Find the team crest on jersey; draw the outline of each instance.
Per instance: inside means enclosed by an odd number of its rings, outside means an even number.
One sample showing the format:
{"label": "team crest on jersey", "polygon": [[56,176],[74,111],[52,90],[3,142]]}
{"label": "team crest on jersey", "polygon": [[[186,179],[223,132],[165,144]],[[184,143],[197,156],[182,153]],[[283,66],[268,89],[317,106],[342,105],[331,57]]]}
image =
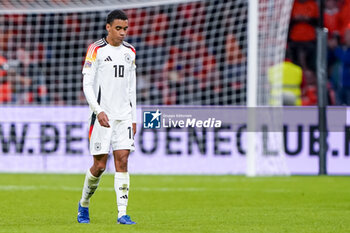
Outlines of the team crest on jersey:
{"label": "team crest on jersey", "polygon": [[125,59],[127,63],[131,63],[132,59],[130,55],[131,54],[126,53],[125,55]]}
{"label": "team crest on jersey", "polygon": [[84,68],[90,68],[92,65],[93,64],[89,61],[86,61],[84,65]]}
{"label": "team crest on jersey", "polygon": [[101,143],[95,143],[95,150],[97,151],[101,150]]}

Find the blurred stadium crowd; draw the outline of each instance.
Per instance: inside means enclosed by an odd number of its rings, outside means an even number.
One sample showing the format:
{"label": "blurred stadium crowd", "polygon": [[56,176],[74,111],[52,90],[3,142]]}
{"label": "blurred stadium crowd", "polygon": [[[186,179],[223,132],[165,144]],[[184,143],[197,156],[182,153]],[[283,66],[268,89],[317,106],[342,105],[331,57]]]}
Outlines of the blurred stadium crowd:
{"label": "blurred stadium crowd", "polygon": [[[328,101],[329,105],[350,105],[350,0],[325,0],[324,24],[328,31]],[[319,11],[317,2],[313,0],[295,0],[293,8],[291,18],[289,33],[287,55],[291,61],[302,68],[302,80],[301,84],[302,102],[303,105],[314,105],[317,103],[316,72],[316,34],[315,29],[319,15]]]}
{"label": "blurred stadium crowd", "polygon": [[[136,46],[138,73],[138,104],[187,104],[244,105],[246,100],[246,86],[247,40],[246,36],[247,8],[246,4],[239,4],[235,1],[213,0],[167,6],[126,10],[130,20],[127,41]],[[83,105],[85,101],[81,88],[81,69],[88,44],[104,36],[104,28],[106,12],[86,13],[11,14],[0,15],[0,104]],[[293,84],[292,92],[297,100],[289,105],[317,105],[316,56],[316,28],[319,15],[319,7],[316,0],[295,0],[291,17],[286,55],[286,73],[293,74],[283,78],[286,86]],[[328,105],[350,105],[350,0],[324,0],[326,8],[324,13],[325,25],[329,29],[328,46]]]}

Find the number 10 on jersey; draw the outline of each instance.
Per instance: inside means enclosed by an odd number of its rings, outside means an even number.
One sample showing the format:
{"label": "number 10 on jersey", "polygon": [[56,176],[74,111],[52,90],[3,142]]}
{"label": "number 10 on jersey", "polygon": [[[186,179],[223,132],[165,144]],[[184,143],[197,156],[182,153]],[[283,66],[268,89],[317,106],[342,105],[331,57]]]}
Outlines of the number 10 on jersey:
{"label": "number 10 on jersey", "polygon": [[115,65],[113,66],[115,70],[115,77],[118,78],[124,78],[124,65]]}

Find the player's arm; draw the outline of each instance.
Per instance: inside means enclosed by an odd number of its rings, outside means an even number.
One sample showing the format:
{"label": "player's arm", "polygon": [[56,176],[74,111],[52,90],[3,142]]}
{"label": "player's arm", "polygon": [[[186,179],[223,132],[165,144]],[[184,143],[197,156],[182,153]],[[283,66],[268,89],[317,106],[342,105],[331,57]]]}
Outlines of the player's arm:
{"label": "player's arm", "polygon": [[132,114],[133,132],[135,136],[136,130],[136,121],[137,123],[136,114],[136,68],[135,61],[133,61],[133,66],[130,79],[129,88],[129,97],[132,108]]}
{"label": "player's arm", "polygon": [[83,91],[90,108],[97,116],[98,120],[101,125],[105,127],[109,127],[108,118],[104,111],[101,107],[97,101],[97,98],[94,92],[94,88],[93,86],[95,81],[97,69],[97,58],[96,60],[97,52],[97,48],[93,48],[90,44],[86,57],[82,73],[83,73]]}

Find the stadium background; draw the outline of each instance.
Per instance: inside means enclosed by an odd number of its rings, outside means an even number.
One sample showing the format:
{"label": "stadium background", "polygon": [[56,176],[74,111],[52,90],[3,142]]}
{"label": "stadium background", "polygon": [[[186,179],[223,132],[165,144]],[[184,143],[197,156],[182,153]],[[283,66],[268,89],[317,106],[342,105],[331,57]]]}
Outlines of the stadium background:
{"label": "stadium background", "polygon": [[[230,174],[244,174],[246,168],[244,152],[247,148],[245,113],[241,114],[247,104],[247,59],[248,54],[247,21],[248,0],[211,0],[192,2],[181,0],[174,1],[142,0],[120,0],[130,17],[129,41],[137,48],[138,81],[139,127],[135,142],[137,150],[130,158],[131,184],[128,212],[138,224],[129,229],[116,223],[116,207],[111,162],[91,203],[91,225],[81,225],[76,222],[77,201],[80,197],[84,173],[92,161],[87,149],[88,117],[89,111],[81,90],[81,69],[88,44],[104,36],[104,17],[115,0],[1,0],[0,6],[0,232],[8,233],[25,232],[121,232],[166,233],[288,232],[327,233],[350,232],[350,215],[349,176],[295,176],[249,177]],[[283,119],[284,159],[292,174],[318,175],[319,133],[317,129],[317,104],[315,68],[315,39],[312,31],[316,27],[317,3],[313,0],[295,0],[288,35],[288,46],[279,47],[283,32],[288,25],[290,17],[277,7],[288,0],[259,0],[260,22],[268,23],[261,30],[272,29],[281,24],[283,30],[276,34],[276,40],[266,41],[260,36],[261,48],[270,48],[260,54],[261,64],[270,66],[269,60],[282,61],[285,55],[291,63],[283,63],[294,71],[291,84],[297,84],[289,89],[284,104],[303,104],[303,107],[285,107],[288,117]],[[350,129],[347,96],[349,75],[346,71],[349,42],[350,0],[326,0],[325,22],[330,32],[328,40],[328,105],[336,105],[328,107],[329,145],[327,157],[329,175],[350,174]],[[209,132],[188,130],[185,134],[172,130],[165,130],[146,132],[142,130],[142,110],[156,106],[164,112],[174,109],[189,111],[209,111],[216,116],[234,116],[235,124],[227,125],[221,130]],[[259,84],[260,105],[269,103],[269,82]],[[279,164],[267,164],[267,170],[273,171]],[[276,142],[264,143],[268,152]],[[276,58],[271,55],[272,50],[279,50]],[[268,73],[259,73],[261,79]]]}
{"label": "stadium background", "polygon": [[[48,169],[45,161],[52,159],[57,162],[58,156],[64,157],[62,164],[77,156],[88,161],[84,137],[85,125],[74,125],[78,122],[85,122],[84,107],[80,110],[80,106],[87,106],[82,91],[82,81],[81,70],[86,50],[89,44],[105,35],[104,27],[107,10],[90,11],[79,8],[63,11],[50,10],[46,13],[33,11],[33,5],[28,4],[29,13],[4,13],[0,15],[0,56],[1,70],[0,99],[2,115],[1,130],[2,144],[1,157],[4,171],[57,171]],[[150,7],[139,7],[126,10],[130,18],[130,28],[127,41],[134,45],[137,51],[138,101],[139,106],[216,105],[243,106],[247,104],[247,16],[248,4],[244,1],[230,1],[216,0],[174,4],[163,4]],[[315,106],[317,102],[316,61],[316,36],[314,32],[318,16],[318,6],[315,0],[299,1],[294,2],[290,20],[287,45],[281,53],[286,55],[286,62],[303,71],[292,76],[292,93],[295,100],[292,104],[286,101],[287,105]],[[349,23],[350,0],[326,0],[325,5],[325,25],[329,30],[328,47],[329,51],[328,70],[328,105],[347,105],[348,88],[347,84],[349,77],[347,61],[350,34]],[[329,159],[345,166],[334,174],[349,174],[345,164],[349,163],[348,156],[347,109],[343,107],[344,127],[340,130],[336,130],[330,138]],[[300,151],[297,142],[292,141],[290,145],[294,146],[299,153],[295,164],[308,160],[313,160],[313,165],[305,171],[296,173],[317,174],[317,157],[313,155],[315,141],[308,129],[317,123],[316,115],[313,116],[314,121],[305,126],[302,142],[305,146]],[[33,170],[7,165],[8,160],[16,164],[14,158],[28,158],[28,165],[40,161],[39,170],[33,165]],[[67,136],[74,139],[74,134],[79,135],[80,151],[67,149]],[[272,15],[270,1],[261,0],[260,15]],[[246,167],[239,159],[239,153],[233,151],[239,149],[228,147],[232,150],[233,164]],[[45,2],[66,10],[71,1],[53,2]],[[3,9],[11,11],[16,5],[16,1],[3,1]],[[51,148],[59,147],[52,154],[45,152],[44,141]],[[224,174],[241,174],[242,170],[223,170]],[[263,103],[269,103],[266,93],[261,98]],[[47,140],[42,138],[43,130],[48,130]],[[39,114],[33,113],[38,105],[46,110],[38,110]],[[208,152],[209,157],[217,158],[216,153]],[[66,125],[73,122],[71,127],[68,132]],[[73,105],[77,108],[76,112],[70,110]],[[182,141],[174,147],[183,147]],[[134,157],[145,155],[142,151]],[[290,138],[297,138],[292,131]],[[196,156],[202,158],[198,149]],[[170,158],[164,155],[163,162]],[[27,116],[26,120],[21,119],[23,115]],[[158,156],[164,153],[159,149]],[[51,122],[46,128],[40,128]],[[28,140],[24,140],[26,131]],[[206,159],[209,166],[211,159]],[[138,124],[142,126],[142,118]],[[37,154],[43,155],[36,159]],[[55,144],[57,140],[62,143]]]}

